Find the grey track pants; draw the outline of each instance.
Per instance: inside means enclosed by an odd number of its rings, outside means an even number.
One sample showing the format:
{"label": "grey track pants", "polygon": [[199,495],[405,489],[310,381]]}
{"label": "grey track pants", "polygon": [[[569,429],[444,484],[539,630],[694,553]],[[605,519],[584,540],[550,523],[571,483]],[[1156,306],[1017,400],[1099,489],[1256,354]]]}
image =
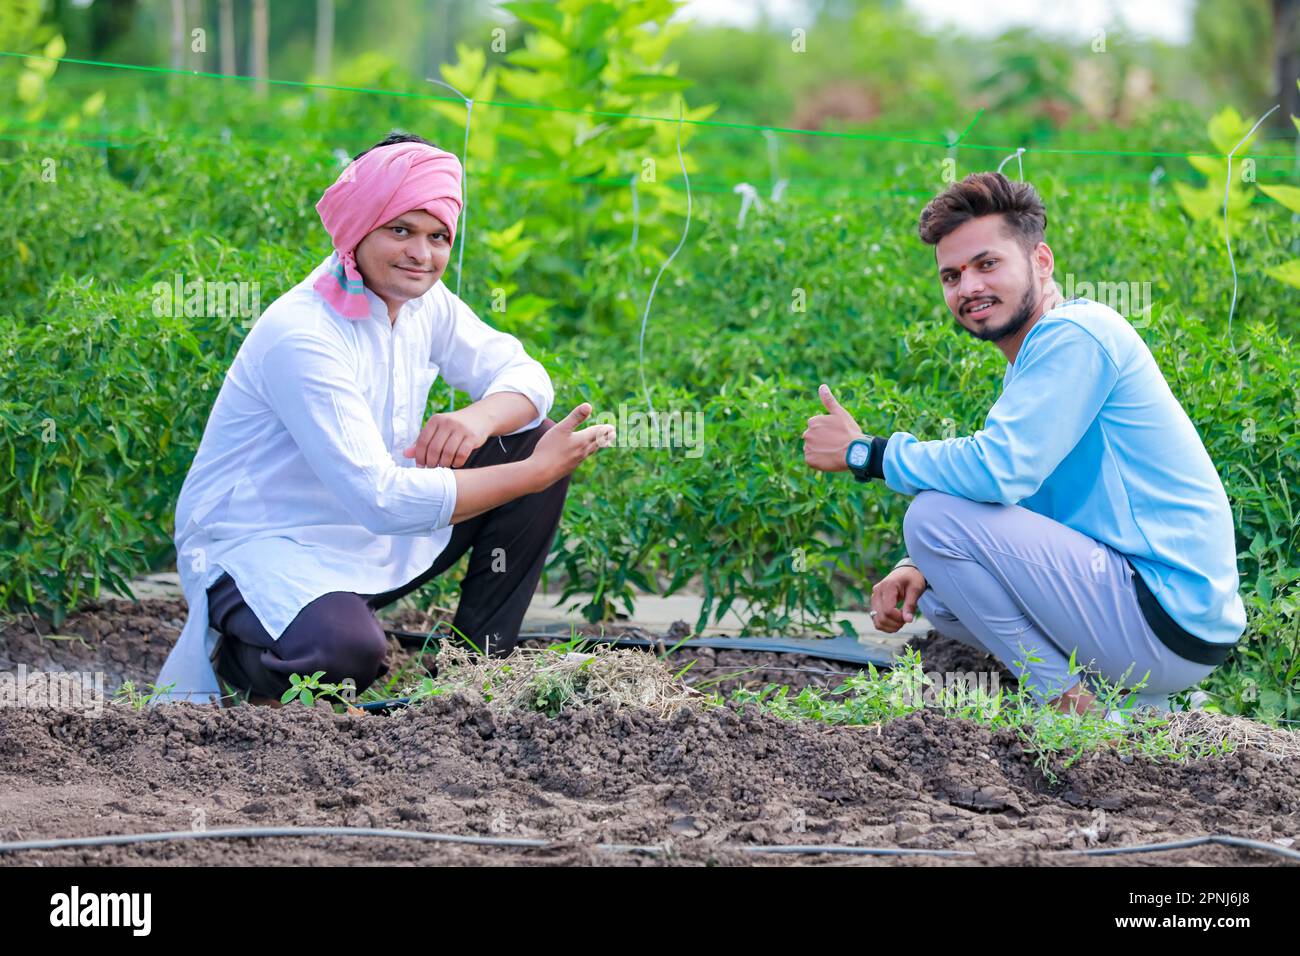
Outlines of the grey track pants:
{"label": "grey track pants", "polygon": [[904,517],[904,533],[909,555],[929,584],[917,607],[939,634],[991,654],[1018,675],[1037,702],[1051,700],[1078,684],[1080,677],[1068,674],[1071,651],[1091,678],[1098,675],[1114,686],[1129,688],[1147,678],[1133,705],[1152,705],[1167,712],[1169,696],[1198,684],[1215,666],[1188,661],[1167,648],[1151,630],[1139,607],[1129,565],[1119,552],[1071,528],[1022,507],[982,503],[928,490],[917,495]]}

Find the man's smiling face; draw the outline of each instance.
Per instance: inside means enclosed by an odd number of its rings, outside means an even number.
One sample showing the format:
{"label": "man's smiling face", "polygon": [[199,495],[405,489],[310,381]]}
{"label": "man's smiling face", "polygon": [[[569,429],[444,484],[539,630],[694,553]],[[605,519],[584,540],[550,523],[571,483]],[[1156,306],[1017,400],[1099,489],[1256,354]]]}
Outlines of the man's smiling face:
{"label": "man's smiling face", "polygon": [[960,325],[977,338],[995,342],[1015,334],[1030,320],[1039,296],[1038,282],[1031,259],[1021,244],[1008,231],[1000,213],[972,218],[942,238],[936,245],[936,260],[946,303]]}
{"label": "man's smiling face", "polygon": [[356,247],[354,255],[366,285],[390,306],[424,295],[441,278],[449,262],[451,245],[447,227],[437,218],[423,210],[411,210],[369,232]]}

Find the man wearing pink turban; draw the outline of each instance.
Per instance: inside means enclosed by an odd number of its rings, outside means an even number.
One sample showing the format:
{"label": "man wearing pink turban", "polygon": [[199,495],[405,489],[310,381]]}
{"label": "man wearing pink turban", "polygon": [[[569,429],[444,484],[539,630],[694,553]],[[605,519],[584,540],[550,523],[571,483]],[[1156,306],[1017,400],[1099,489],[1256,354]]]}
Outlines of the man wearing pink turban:
{"label": "man wearing pink turban", "polygon": [[[555,398],[548,375],[514,337],[488,327],[440,281],[448,263],[461,207],[461,165],[456,157],[410,134],[395,134],[357,156],[315,206],[335,249],[309,276],[267,308],[248,332],[218,395],[177,503],[175,542],[190,618],[156,682],[172,688],[157,700],[220,700],[240,691],[256,702],[277,702],[296,673],[364,689],[387,671],[387,637],[373,611],[404,597],[469,554],[453,629],[480,649],[500,654],[512,649],[555,534],[573,469],[614,438],[612,426],[576,427],[592,413],[585,402],[557,424],[546,418]],[[469,406],[422,419],[438,375],[472,398]]]}
{"label": "man wearing pink turban", "polygon": [[[456,156],[419,141],[398,141],[364,151],[323,195],[315,206],[339,256],[337,264],[314,282],[314,289],[346,319],[368,319],[370,311],[363,287],[368,286],[389,305],[390,317],[402,302],[426,293],[446,267],[461,207],[461,164]],[[392,235],[392,225],[406,214],[433,231],[432,264],[401,253],[406,235]],[[366,279],[358,266],[358,257],[365,259]]]}

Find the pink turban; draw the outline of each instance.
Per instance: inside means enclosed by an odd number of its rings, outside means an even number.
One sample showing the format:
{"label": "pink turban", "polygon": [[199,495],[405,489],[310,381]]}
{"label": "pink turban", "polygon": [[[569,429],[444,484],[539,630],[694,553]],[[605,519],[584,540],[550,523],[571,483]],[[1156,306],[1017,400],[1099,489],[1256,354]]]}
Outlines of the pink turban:
{"label": "pink turban", "polygon": [[448,230],[450,241],[454,241],[456,224],[462,206],[461,187],[462,173],[460,161],[455,155],[422,143],[406,142],[371,149],[345,169],[336,182],[326,190],[315,207],[341,261],[332,270],[319,277],[313,287],[341,314],[350,319],[368,318],[370,311],[354,256],[356,245],[372,230],[410,210],[421,209],[441,220]]}

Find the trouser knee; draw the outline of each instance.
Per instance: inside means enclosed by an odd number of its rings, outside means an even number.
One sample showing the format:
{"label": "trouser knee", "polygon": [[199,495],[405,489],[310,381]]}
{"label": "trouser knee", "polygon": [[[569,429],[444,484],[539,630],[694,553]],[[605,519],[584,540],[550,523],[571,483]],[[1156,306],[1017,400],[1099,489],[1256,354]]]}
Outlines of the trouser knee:
{"label": "trouser knee", "polygon": [[320,651],[317,657],[318,664],[312,672],[325,670],[322,681],[333,683],[341,683],[350,678],[359,692],[367,688],[385,670],[388,650],[387,639],[381,626],[372,619],[372,625],[341,631],[322,633]]}
{"label": "trouser knee", "polygon": [[903,522],[903,534],[909,556],[916,562],[918,556],[927,553],[931,547],[937,527],[950,511],[949,504],[953,501],[953,496],[931,490],[925,490],[916,495],[906,511]]}

